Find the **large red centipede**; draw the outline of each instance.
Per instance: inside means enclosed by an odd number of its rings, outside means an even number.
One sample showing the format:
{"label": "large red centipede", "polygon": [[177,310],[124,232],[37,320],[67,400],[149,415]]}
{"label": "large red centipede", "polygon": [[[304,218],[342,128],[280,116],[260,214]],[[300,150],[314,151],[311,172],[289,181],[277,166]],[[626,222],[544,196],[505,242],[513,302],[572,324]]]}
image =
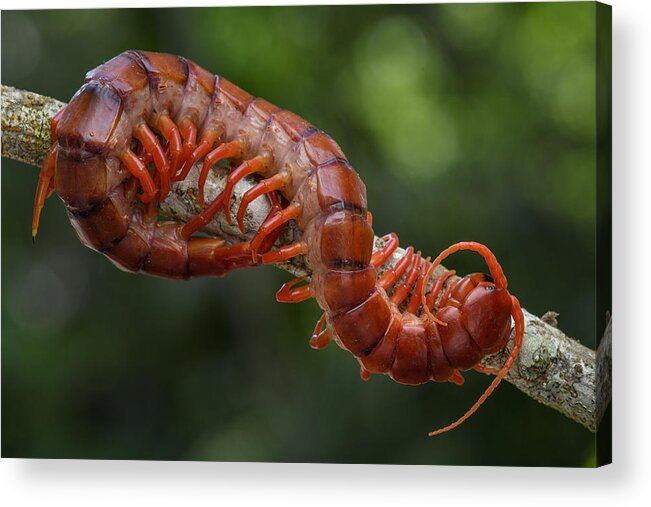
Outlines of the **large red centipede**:
{"label": "large red centipede", "polygon": [[[324,312],[310,341],[313,348],[322,348],[332,339],[360,362],[362,379],[373,373],[384,374],[403,384],[421,384],[429,381],[463,383],[462,370],[487,371],[478,365],[485,356],[505,348],[511,333],[511,316],[515,323],[515,341],[506,361],[480,399],[458,421],[429,435],[440,434],[464,422],[486,399],[510,370],[522,346],[524,319],[518,300],[507,291],[507,280],[497,260],[487,247],[473,242],[460,242],[446,249],[432,262],[410,247],[396,265],[378,278],[378,270],[399,246],[396,234],[387,235],[383,248],[373,254],[374,236],[368,212],[365,186],[333,139],[304,119],[245,92],[222,77],[211,74],[189,60],[172,55],[130,50],[89,72],[83,86],[52,121],[54,144],[41,169],[34,207],[33,236],[37,233],[39,215],[46,197],[55,191],[64,202],[73,227],[83,244],[105,254],[121,269],[165,277],[220,276],[233,269],[284,261],[303,254],[313,273],[309,285],[298,285],[304,277],[288,282],[276,294],[280,302],[298,302],[314,297]],[[234,164],[223,192],[188,223],[157,221],[157,203],[168,195],[171,182],[184,179],[192,166],[203,158],[198,191],[203,204],[203,186],[212,167],[222,159]],[[229,204],[235,184],[247,175],[258,175],[260,182],[245,193],[236,217],[241,229],[248,204],[266,194],[272,201],[271,212],[250,242],[227,246],[222,238],[197,237],[193,235],[222,210],[230,223]],[[474,250],[485,259],[491,276],[475,273],[450,282],[451,270],[438,278],[428,293],[426,284],[442,260],[458,250]],[[283,225],[293,219],[303,235],[297,242],[274,249],[273,245]]]}

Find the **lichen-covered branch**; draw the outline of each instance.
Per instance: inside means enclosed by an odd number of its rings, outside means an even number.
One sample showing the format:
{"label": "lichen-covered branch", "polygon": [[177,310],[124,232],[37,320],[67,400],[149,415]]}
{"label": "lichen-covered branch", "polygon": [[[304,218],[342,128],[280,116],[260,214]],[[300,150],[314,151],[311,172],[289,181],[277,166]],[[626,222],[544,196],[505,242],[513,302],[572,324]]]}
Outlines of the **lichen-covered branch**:
{"label": "lichen-covered branch", "polygon": [[[524,343],[519,357],[506,379],[527,395],[555,409],[594,432],[611,398],[611,346],[610,323],[597,353],[567,336],[553,325],[554,317],[539,318],[524,310],[525,320]],[[2,156],[36,165],[40,164],[50,146],[49,120],[64,104],[53,99],[2,85]],[[262,198],[251,203],[245,217],[245,233],[241,232],[238,227],[227,223],[221,213],[203,229],[206,233],[223,237],[231,242],[245,241],[251,238],[269,213],[269,202]],[[198,171],[196,166],[185,181],[175,184],[172,193],[160,206],[161,214],[170,218],[186,221],[200,211],[196,190]],[[206,186],[206,198],[211,201],[224,187],[226,175],[222,169],[212,172]],[[310,274],[310,269],[301,257],[277,266],[298,276]],[[234,216],[244,192],[255,183],[248,177],[236,186],[231,207]],[[500,368],[510,350],[509,346],[502,351],[485,359],[482,364],[492,368]],[[283,244],[296,240],[301,232],[290,226],[278,241]],[[404,250],[398,249],[382,269],[388,269],[402,256]],[[382,245],[382,239],[376,238],[376,249]],[[435,275],[439,275],[446,269],[441,266]]]}
{"label": "lichen-covered branch", "polygon": [[54,114],[63,107],[66,103],[28,91],[20,90],[2,85],[2,131],[2,156],[37,166],[41,165],[51,145],[50,121]]}

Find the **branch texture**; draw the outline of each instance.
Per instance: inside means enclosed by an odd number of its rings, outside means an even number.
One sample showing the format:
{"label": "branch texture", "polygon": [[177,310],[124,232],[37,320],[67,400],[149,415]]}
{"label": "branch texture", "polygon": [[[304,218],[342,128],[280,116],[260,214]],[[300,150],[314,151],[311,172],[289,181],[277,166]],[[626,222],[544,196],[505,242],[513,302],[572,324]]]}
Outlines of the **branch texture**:
{"label": "branch texture", "polygon": [[[525,322],[524,343],[518,359],[505,379],[524,393],[581,424],[594,433],[611,398],[611,341],[610,324],[596,354],[555,327],[555,316],[552,311],[540,318],[524,310]],[[40,165],[51,145],[49,124],[51,117],[65,104],[50,98],[2,85],[2,156],[25,162],[32,165]],[[270,207],[267,199],[257,199],[249,206],[245,219],[245,234],[235,225],[229,225],[221,212],[202,230],[208,234],[221,237],[232,243],[250,240],[268,215]],[[161,215],[178,221],[187,221],[200,211],[196,189],[199,170],[196,166],[184,181],[174,185],[169,197],[160,204]],[[212,172],[206,185],[206,201],[213,199],[224,189],[227,173],[224,168]],[[310,275],[310,271],[303,258],[299,257],[277,266],[297,276]],[[244,192],[256,183],[250,178],[246,178],[235,187],[231,210],[235,215]],[[504,349],[481,362],[485,367],[498,368],[503,365],[513,342]],[[278,244],[287,244],[298,239],[300,231],[290,224],[278,240]],[[405,252],[399,248],[380,271],[384,271],[394,265]],[[440,265],[433,278],[439,277],[446,269]],[[376,236],[375,249],[380,248],[384,242]]]}

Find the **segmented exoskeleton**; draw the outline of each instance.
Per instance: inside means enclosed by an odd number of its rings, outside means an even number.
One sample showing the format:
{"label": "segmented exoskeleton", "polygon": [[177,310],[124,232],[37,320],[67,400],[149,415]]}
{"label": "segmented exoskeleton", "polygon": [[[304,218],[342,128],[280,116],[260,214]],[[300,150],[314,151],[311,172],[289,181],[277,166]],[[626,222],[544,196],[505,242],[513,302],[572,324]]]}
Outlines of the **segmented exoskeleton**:
{"label": "segmented exoskeleton", "polygon": [[[486,371],[478,365],[485,356],[505,347],[511,332],[511,316],[515,321],[515,342],[506,362],[478,402],[460,420],[432,434],[450,430],[471,415],[507,374],[521,348],[524,323],[519,303],[506,289],[506,276],[488,247],[468,241],[451,246],[430,263],[411,247],[394,267],[378,278],[378,271],[399,245],[395,233],[385,237],[384,247],[373,255],[374,236],[367,207],[365,186],[333,139],[300,117],[247,93],[220,76],[214,76],[183,57],[129,50],[89,73],[84,85],[54,121],[56,142],[42,169],[35,205],[34,235],[45,196],[53,190],[62,198],[81,242],[104,253],[121,268],[174,278],[221,275],[234,268],[285,261],[302,254],[313,272],[309,285],[297,285],[304,277],[285,284],[277,294],[278,301],[299,302],[314,296],[324,313],[310,342],[317,349],[332,340],[357,358],[364,379],[372,373],[387,374],[403,384],[421,384],[430,380],[463,383],[460,371],[473,368]],[[225,190],[188,224],[156,221],[156,203],[168,194],[171,181],[184,179],[192,166],[203,158],[198,191],[203,204],[203,187],[212,166],[223,159],[237,166],[230,172]],[[236,219],[244,231],[243,217],[249,203],[266,194],[272,198],[272,210],[251,241],[226,247],[220,238],[197,238],[192,235],[222,210],[230,223],[229,205],[234,186],[243,177],[254,174],[262,180],[244,194]],[[476,251],[485,258],[492,276],[476,273],[450,282],[450,271],[438,278],[428,293],[427,282],[438,265],[448,254],[465,249]],[[281,227],[293,219],[302,233],[298,242],[272,249]],[[154,179],[147,168],[150,159],[155,165]]]}

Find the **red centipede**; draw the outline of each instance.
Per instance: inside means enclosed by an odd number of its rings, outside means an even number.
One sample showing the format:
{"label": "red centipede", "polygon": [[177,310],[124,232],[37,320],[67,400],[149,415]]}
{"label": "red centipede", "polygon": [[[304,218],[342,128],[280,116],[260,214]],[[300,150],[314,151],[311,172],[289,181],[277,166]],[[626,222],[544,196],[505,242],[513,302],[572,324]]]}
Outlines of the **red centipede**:
{"label": "red centipede", "polygon": [[[213,75],[181,56],[129,50],[88,73],[84,85],[52,121],[54,144],[41,169],[34,207],[33,236],[37,233],[39,215],[46,197],[55,191],[63,201],[73,226],[82,243],[108,256],[119,268],[166,277],[221,276],[233,269],[285,261],[302,254],[313,273],[307,285],[305,276],[287,283],[276,293],[278,302],[299,302],[314,297],[324,312],[309,343],[317,349],[332,341],[352,353],[360,364],[362,379],[374,374],[386,374],[399,383],[416,385],[430,381],[463,383],[462,370],[488,371],[479,364],[484,357],[506,347],[511,333],[511,318],[515,324],[514,343],[504,365],[479,400],[458,421],[429,434],[435,435],[456,427],[476,411],[506,375],[520,352],[525,321],[518,300],[507,291],[507,280],[495,256],[482,244],[462,241],[446,249],[432,261],[410,247],[396,264],[378,277],[378,271],[399,246],[396,234],[387,235],[383,247],[373,254],[374,237],[363,183],[333,138],[295,114],[252,96],[219,75]],[[203,159],[198,186],[199,199],[204,206],[204,184],[213,165],[226,160],[232,165],[224,191],[189,222],[159,222],[156,215],[157,205],[169,192],[171,182],[184,179],[193,165]],[[252,201],[267,194],[272,203],[271,212],[250,241],[227,246],[222,238],[197,237],[193,235],[221,211],[232,222],[229,206],[234,186],[247,175],[255,175],[260,181],[244,194],[236,218],[242,232],[244,212]],[[452,270],[443,273],[428,292],[428,282],[443,259],[460,250],[474,250],[485,259],[491,276],[475,273],[451,281]],[[300,240],[277,248],[273,246],[282,226],[293,219],[301,232]]]}

